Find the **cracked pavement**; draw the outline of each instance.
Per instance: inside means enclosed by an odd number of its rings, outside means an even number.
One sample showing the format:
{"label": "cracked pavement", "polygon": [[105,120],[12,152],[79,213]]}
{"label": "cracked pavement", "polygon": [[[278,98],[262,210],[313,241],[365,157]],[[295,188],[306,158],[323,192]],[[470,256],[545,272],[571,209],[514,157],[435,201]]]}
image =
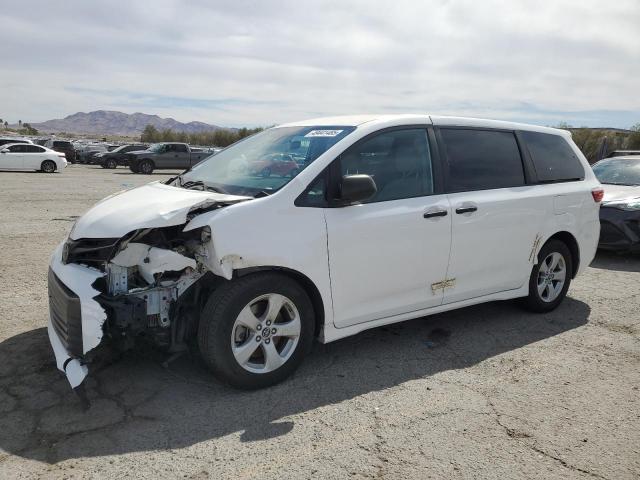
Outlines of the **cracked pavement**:
{"label": "cracked pavement", "polygon": [[291,381],[256,392],[237,392],[213,380],[194,354],[181,357],[164,369],[162,353],[146,350],[125,355],[121,360],[92,370],[86,384],[92,408],[84,412],[63,375],[57,371],[46,334],[47,308],[46,274],[49,254],[70,229],[74,219],[99,199],[121,188],[167,178],[171,171],[149,177],[77,164],[58,175],[0,172],[5,184],[0,194],[0,328],[0,478],[292,478],[576,478],[632,479],[640,477],[640,258],[600,253],[586,274],[574,281],[564,304],[552,314],[539,315],[523,312],[514,302],[492,303],[380,328],[327,345],[318,345]]}

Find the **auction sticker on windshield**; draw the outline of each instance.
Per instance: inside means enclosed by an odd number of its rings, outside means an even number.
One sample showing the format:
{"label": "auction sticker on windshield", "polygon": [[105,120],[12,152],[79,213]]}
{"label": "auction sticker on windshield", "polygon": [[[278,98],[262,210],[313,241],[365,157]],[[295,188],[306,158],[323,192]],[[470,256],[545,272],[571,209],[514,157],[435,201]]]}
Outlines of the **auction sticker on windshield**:
{"label": "auction sticker on windshield", "polygon": [[305,137],[334,137],[338,135],[344,131],[342,130],[312,130],[305,135]]}

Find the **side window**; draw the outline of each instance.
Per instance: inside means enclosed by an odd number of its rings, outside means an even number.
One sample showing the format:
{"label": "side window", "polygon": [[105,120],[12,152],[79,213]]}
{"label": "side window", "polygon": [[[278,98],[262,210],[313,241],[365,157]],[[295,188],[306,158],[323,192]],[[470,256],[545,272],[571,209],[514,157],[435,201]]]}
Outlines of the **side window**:
{"label": "side window", "polygon": [[188,152],[186,145],[174,145],[174,151],[181,153],[185,153]]}
{"label": "side window", "polygon": [[521,135],[525,142],[531,156],[539,182],[556,182],[578,180],[582,180],[586,177],[583,166],[571,147],[562,136],[550,134],[528,131],[522,131]]}
{"label": "side window", "polygon": [[370,203],[422,196],[432,194],[434,190],[431,158],[427,136],[426,129],[416,128],[415,129],[395,130],[378,134],[356,144],[348,149],[340,157],[341,176],[353,174],[367,174],[373,178],[377,187],[377,194],[365,203]]}
{"label": "side window", "polygon": [[326,172],[317,178],[314,182],[299,199],[300,204],[307,207],[322,207],[326,206]]}
{"label": "side window", "polygon": [[443,128],[439,130],[444,143],[449,171],[449,180],[448,191],[455,192],[482,190],[521,186],[525,184],[523,165],[515,135],[511,132],[487,130]]}
{"label": "side window", "polygon": [[27,153],[41,153],[44,151],[41,147],[34,145],[25,145],[25,150],[23,150]]}
{"label": "side window", "polygon": [[23,145],[21,144],[17,145],[10,146],[9,148],[8,148],[11,153],[24,153],[25,149]]}

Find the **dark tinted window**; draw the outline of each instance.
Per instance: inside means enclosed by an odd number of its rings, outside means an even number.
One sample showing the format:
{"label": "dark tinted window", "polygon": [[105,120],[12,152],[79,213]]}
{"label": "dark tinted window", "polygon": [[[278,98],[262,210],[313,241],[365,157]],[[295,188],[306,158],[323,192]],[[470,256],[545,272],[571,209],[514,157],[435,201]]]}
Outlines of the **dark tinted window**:
{"label": "dark tinted window", "polygon": [[524,131],[520,133],[526,144],[533,161],[537,176],[539,181],[544,182],[552,182],[584,179],[584,169],[580,161],[570,146],[564,138],[558,135],[548,134],[536,132]]}
{"label": "dark tinted window", "polygon": [[44,152],[44,149],[41,147],[34,145],[25,145],[24,148],[24,152],[29,153],[40,153]]}
{"label": "dark tinted window", "polygon": [[515,135],[510,132],[468,129],[452,129],[442,128],[441,133],[444,142],[449,168],[449,191],[465,191],[491,189],[520,186],[525,184],[523,167]]}
{"label": "dark tinted window", "polygon": [[25,145],[23,144],[19,144],[21,145],[13,145],[9,147],[8,148],[10,152],[15,153],[23,153],[25,150]]}
{"label": "dark tinted window", "polygon": [[183,145],[177,144],[175,145],[174,146],[174,151],[176,152],[185,153],[183,152],[188,152],[186,145]]}
{"label": "dark tinted window", "polygon": [[433,179],[431,165],[431,158],[425,129],[409,129],[386,132],[376,135],[356,144],[343,153],[340,157],[342,175],[359,174],[367,174],[373,178],[377,187],[377,193],[367,203],[415,197],[433,193]]}
{"label": "dark tinted window", "polygon": [[54,141],[53,144],[54,147],[59,148],[63,148],[68,149],[72,148],[72,144],[70,142],[58,141]]}

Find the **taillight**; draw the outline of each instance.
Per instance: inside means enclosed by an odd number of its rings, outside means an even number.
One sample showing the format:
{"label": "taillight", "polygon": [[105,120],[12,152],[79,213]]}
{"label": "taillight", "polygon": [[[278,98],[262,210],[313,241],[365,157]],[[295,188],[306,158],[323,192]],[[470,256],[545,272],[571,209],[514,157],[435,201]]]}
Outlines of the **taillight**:
{"label": "taillight", "polygon": [[604,196],[604,189],[600,188],[596,188],[591,191],[593,199],[596,203],[597,203],[601,202]]}

